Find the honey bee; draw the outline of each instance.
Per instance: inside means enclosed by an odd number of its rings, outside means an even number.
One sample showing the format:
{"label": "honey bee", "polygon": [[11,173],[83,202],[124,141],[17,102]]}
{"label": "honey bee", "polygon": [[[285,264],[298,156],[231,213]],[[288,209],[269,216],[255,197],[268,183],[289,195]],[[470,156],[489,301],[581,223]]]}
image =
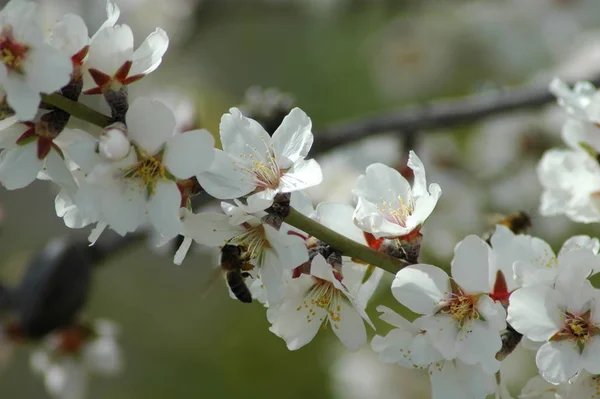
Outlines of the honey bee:
{"label": "honey bee", "polygon": [[[500,215],[499,217],[493,216],[490,221],[496,225],[501,225],[505,226],[509,229],[515,234],[522,234],[526,232],[532,225],[531,217],[527,213],[523,211],[519,211],[509,215],[505,216]],[[494,229],[483,236],[486,241],[489,241],[495,229]]]}
{"label": "honey bee", "polygon": [[227,244],[221,248],[219,263],[220,268],[223,272],[226,282],[232,292],[239,301],[246,303],[252,303],[252,296],[250,291],[245,283],[245,279],[250,276],[249,270],[251,270],[254,266],[248,263],[248,259],[245,253],[245,250],[242,246]]}

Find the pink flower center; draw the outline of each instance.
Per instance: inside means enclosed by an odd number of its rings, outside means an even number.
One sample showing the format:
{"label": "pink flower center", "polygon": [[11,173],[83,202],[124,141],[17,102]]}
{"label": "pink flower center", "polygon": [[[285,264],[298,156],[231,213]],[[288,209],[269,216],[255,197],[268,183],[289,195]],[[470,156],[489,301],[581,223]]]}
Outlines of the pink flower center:
{"label": "pink flower center", "polygon": [[4,26],[0,33],[0,58],[1,60],[9,71],[13,71],[22,74],[23,72],[23,63],[26,58],[29,51],[29,47],[15,40],[13,35],[11,26]]}

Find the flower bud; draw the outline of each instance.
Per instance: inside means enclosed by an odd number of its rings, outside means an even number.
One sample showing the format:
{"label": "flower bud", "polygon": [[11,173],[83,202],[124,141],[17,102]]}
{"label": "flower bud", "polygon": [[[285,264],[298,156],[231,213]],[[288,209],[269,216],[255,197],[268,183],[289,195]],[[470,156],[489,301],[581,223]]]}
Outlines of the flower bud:
{"label": "flower bud", "polygon": [[113,126],[108,128],[100,138],[99,143],[98,150],[101,155],[108,160],[115,161],[121,160],[128,155],[131,147],[131,143],[126,136],[124,130],[121,129]]}

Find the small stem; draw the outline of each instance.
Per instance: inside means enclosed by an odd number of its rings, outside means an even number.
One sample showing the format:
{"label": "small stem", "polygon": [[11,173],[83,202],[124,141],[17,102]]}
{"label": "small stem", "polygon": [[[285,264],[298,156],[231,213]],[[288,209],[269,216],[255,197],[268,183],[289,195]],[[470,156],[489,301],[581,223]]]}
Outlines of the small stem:
{"label": "small stem", "polygon": [[57,93],[53,93],[51,94],[42,94],[42,101],[47,104],[51,105],[60,109],[79,119],[84,120],[102,128],[106,127],[112,122],[111,118],[85,105],[67,98]]}
{"label": "small stem", "polygon": [[285,218],[285,222],[307,233],[316,238],[329,244],[344,255],[358,259],[394,274],[409,264],[408,262],[390,256],[372,249],[332,230],[312,219],[302,214],[290,206],[290,214]]}

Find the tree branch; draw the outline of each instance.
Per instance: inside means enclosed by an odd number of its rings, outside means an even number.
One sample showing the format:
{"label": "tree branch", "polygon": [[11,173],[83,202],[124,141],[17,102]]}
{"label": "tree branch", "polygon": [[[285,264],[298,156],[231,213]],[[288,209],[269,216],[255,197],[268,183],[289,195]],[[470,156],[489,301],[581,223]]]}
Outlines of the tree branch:
{"label": "tree branch", "polygon": [[[554,101],[555,97],[548,91],[547,87],[531,86],[524,86],[518,88],[497,90],[491,93],[478,94],[456,99],[447,99],[434,101],[426,105],[414,105],[397,110],[342,122],[319,131],[312,150],[312,154],[326,152],[342,144],[347,144],[377,133],[388,132],[397,132],[402,135],[411,132],[439,128],[449,128],[476,122],[486,117],[514,110],[538,107]],[[600,75],[590,80],[596,86],[600,85]]]}
{"label": "tree branch", "polygon": [[51,105],[60,109],[79,119],[87,121],[99,127],[103,128],[112,123],[111,118],[81,103],[69,99],[56,92],[51,94],[42,94],[42,102]]}
{"label": "tree branch", "polygon": [[380,268],[394,274],[404,267],[410,264],[403,260],[395,258],[381,252],[374,250],[332,230],[312,219],[302,214],[293,208],[290,208],[290,214],[285,218],[285,222],[293,226],[330,245],[344,255],[361,260],[367,263]]}

